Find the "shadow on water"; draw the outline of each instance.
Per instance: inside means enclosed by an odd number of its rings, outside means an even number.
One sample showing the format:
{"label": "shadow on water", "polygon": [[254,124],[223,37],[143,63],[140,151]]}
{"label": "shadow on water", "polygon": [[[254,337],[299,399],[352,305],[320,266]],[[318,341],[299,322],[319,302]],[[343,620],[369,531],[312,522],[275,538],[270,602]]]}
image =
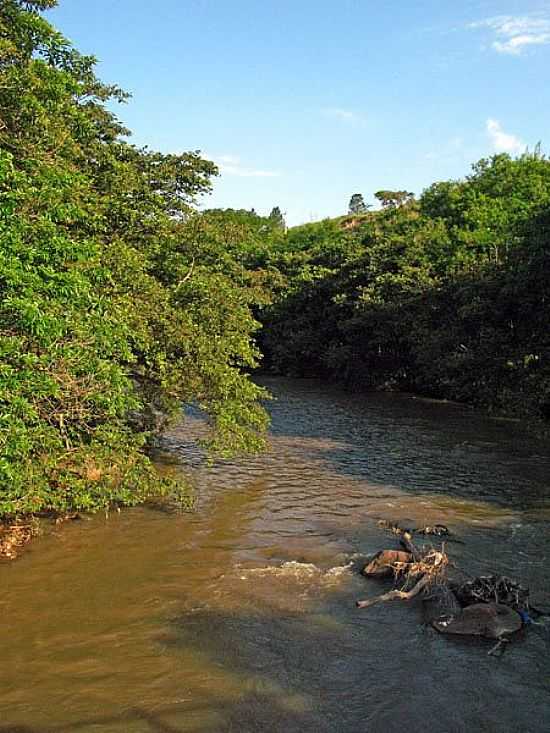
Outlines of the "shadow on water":
{"label": "shadow on water", "polygon": [[[139,730],[134,726],[140,725],[139,731],[145,733],[180,733],[184,732],[199,733],[213,733],[212,729],[205,728],[200,724],[191,728],[187,726],[173,725],[166,721],[166,717],[175,715],[182,710],[180,705],[164,706],[162,713],[155,713],[139,707],[135,707],[119,715],[104,716],[100,715],[91,717],[65,725],[57,725],[53,727],[30,727],[23,725],[0,725],[0,733],[70,733],[74,731],[97,729],[98,725],[104,730],[115,731],[122,733]],[[187,708],[187,713],[200,714],[204,712],[200,707],[194,707],[191,712]],[[132,724],[132,728],[127,727]]]}
{"label": "shadow on water", "polygon": [[[30,727],[23,725],[0,725],[0,733],[69,733],[87,730],[105,730],[123,733],[135,732],[144,733],[248,733],[254,731],[276,731],[317,730],[321,731],[330,730],[324,727],[313,728],[303,727],[300,716],[273,705],[272,697],[255,693],[255,695],[244,698],[242,707],[238,705],[227,706],[218,702],[204,706],[186,707],[183,713],[181,706],[163,706],[162,712],[156,713],[136,707],[120,715],[92,717],[66,725],[51,727]],[[226,721],[212,724],[202,722],[190,723],[170,723],[165,719],[175,717],[212,717],[212,712]],[[249,713],[254,708],[254,713]]]}
{"label": "shadow on water", "polygon": [[[544,640],[519,638],[504,667],[498,668],[486,652],[491,643],[477,640],[451,640],[420,624],[420,603],[408,608],[397,605],[369,615],[356,611],[349,589],[331,594],[330,599],[306,613],[231,613],[205,607],[174,619],[171,631],[159,640],[173,653],[196,646],[212,666],[228,668],[239,679],[240,693],[232,700],[211,699],[207,707],[219,717],[210,730],[224,732],[283,731],[287,733],[320,733],[368,731],[401,732],[404,726],[411,730],[423,730],[429,720],[430,729],[447,731],[500,730],[504,719],[508,730],[528,730],[532,733],[548,731],[548,687],[532,678],[536,668],[526,662],[522,645],[534,649],[538,642],[540,657],[549,651]],[[183,726],[180,731],[209,730]],[[529,697],[529,707],[525,706],[526,693]]]}
{"label": "shadow on water", "polygon": [[178,615],[157,641],[163,651],[176,657],[195,648],[207,661],[205,676],[209,668],[228,670],[239,686],[238,695],[208,694],[196,702],[159,705],[155,710],[133,705],[119,714],[91,716],[65,724],[40,727],[2,724],[0,733],[66,733],[95,730],[130,733],[251,733],[273,731],[288,733],[356,733],[360,731],[388,733],[429,729],[464,733],[475,730],[547,733],[549,720],[548,687],[537,676],[538,669],[532,653],[538,643],[540,656],[548,654],[548,643],[520,637],[499,663],[485,656],[489,643],[444,638],[420,624],[419,603],[408,607],[394,605],[365,614],[354,609],[349,589],[335,593],[307,613],[241,613],[206,607]]}

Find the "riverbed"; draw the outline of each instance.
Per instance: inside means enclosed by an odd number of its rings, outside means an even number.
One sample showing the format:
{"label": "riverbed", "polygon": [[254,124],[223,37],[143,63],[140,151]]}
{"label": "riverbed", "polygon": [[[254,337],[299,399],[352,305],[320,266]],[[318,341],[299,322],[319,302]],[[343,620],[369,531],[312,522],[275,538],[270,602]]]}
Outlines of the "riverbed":
{"label": "riverbed", "polygon": [[488,418],[464,407],[389,394],[351,395],[315,381],[273,379],[264,382],[274,395],[269,450],[261,456],[207,464],[197,441],[206,430],[202,416],[190,413],[164,437],[156,455],[160,471],[183,475],[195,485],[198,509],[192,514],[173,512],[161,506],[142,507],[66,524],[36,540],[17,562],[0,564],[1,596],[0,730],[24,733],[147,733],[257,731],[293,733],[421,731],[518,731],[534,733],[550,731],[550,622],[521,632],[499,660],[487,655],[491,642],[444,637],[422,624],[420,603],[383,605],[360,611],[354,601],[381,593],[387,586],[360,576],[354,569],[366,555],[397,542],[376,524],[382,518],[408,526],[443,523],[463,542],[449,542],[446,549],[459,566],[472,574],[497,572],[515,577],[538,593],[548,592],[550,548],[550,443],[530,437],[521,423]]}

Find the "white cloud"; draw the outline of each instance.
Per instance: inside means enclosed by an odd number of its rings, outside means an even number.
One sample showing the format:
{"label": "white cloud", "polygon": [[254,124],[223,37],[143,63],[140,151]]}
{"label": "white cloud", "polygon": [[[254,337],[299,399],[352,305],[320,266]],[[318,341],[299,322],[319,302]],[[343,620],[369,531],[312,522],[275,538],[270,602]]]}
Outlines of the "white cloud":
{"label": "white cloud", "polygon": [[491,44],[493,49],[499,53],[514,55],[520,55],[525,48],[529,46],[550,44],[550,18],[526,16],[497,16],[470,24],[468,28],[475,29],[488,28],[496,37]]}
{"label": "white cloud", "polygon": [[323,109],[322,111],[325,116],[355,125],[362,125],[365,120],[361,115],[351,110],[331,107]]}
{"label": "white cloud", "polygon": [[492,44],[493,48],[500,53],[505,53],[513,55],[520,55],[525,46],[534,45],[545,45],[550,43],[550,33],[546,33],[542,34],[525,34],[516,36],[504,42],[496,41]]}
{"label": "white cloud", "polygon": [[518,154],[527,148],[519,138],[512,134],[508,133],[503,130],[500,122],[494,119],[488,119],[486,125],[487,132],[491,140],[494,150],[501,153]]}
{"label": "white cloud", "polygon": [[241,177],[260,178],[268,178],[277,177],[281,175],[279,171],[266,170],[250,168],[242,165],[239,157],[234,155],[226,154],[218,156],[206,155],[204,156],[213,161],[218,167],[221,174],[225,175]]}

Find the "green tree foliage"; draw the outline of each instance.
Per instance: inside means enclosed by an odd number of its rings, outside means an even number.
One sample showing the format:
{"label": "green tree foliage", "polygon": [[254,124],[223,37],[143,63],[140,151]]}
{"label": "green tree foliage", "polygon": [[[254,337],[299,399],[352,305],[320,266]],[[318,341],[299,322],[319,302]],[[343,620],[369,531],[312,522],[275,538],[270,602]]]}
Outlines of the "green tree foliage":
{"label": "green tree foliage", "polygon": [[293,374],[320,375],[364,386],[387,383],[426,394],[476,403],[489,408],[545,419],[550,418],[550,301],[547,290],[550,282],[550,162],[538,151],[513,159],[503,154],[478,162],[466,180],[437,183],[426,190],[417,202],[407,191],[380,191],[376,195],[384,207],[367,217],[335,219],[289,230],[286,249],[279,252],[277,265],[287,279],[287,286],[261,314],[264,323],[263,348],[273,369]]}
{"label": "green tree foliage", "polygon": [[367,212],[368,208],[364,200],[363,195],[359,193],[354,193],[351,197],[349,202],[348,209],[349,214],[363,214]]}
{"label": "green tree foliage", "polygon": [[[200,404],[211,417],[212,447],[223,454],[260,448],[267,415],[258,402],[265,395],[246,375],[258,365],[261,348],[271,369],[297,374],[318,374],[360,385],[383,383],[546,419],[550,419],[550,247],[550,162],[538,151],[514,159],[502,154],[479,162],[467,179],[434,184],[416,201],[408,191],[378,191],[382,210],[286,229],[277,206],[268,218],[243,210],[195,210],[196,197],[208,191],[217,168],[196,151],[170,156],[131,145],[126,129],[109,109],[126,95],[115,86],[103,85],[94,74],[94,58],[82,55],[40,15],[56,3],[52,0],[2,0],[0,7],[0,516],[135,503],[162,486],[143,449],[158,415],[177,413],[182,402]],[[256,345],[258,321],[265,325]]]}
{"label": "green tree foliage", "polygon": [[269,219],[275,227],[285,230],[286,228],[286,223],[282,212],[279,206],[275,206],[271,211],[269,215]]}
{"label": "green tree foliage", "polygon": [[50,510],[86,509],[137,502],[162,485],[142,450],[148,433],[142,417],[148,410],[177,411],[181,402],[196,402],[208,411],[214,428],[213,443],[221,452],[259,448],[267,417],[257,401],[263,394],[244,373],[256,365],[259,353],[251,336],[257,327],[249,306],[255,302],[252,287],[241,287],[233,270],[214,265],[215,222],[204,220],[197,235],[194,199],[209,189],[216,167],[195,152],[166,156],[129,144],[126,131],[105,103],[125,99],[119,88],[102,84],[94,74],[94,58],[79,54],[39,13],[56,2],[5,0],[0,4],[0,516]]}
{"label": "green tree foliage", "polygon": [[414,199],[414,194],[404,190],[392,191],[394,190],[380,190],[375,193],[375,198],[379,200],[383,208],[394,208],[410,202]]}

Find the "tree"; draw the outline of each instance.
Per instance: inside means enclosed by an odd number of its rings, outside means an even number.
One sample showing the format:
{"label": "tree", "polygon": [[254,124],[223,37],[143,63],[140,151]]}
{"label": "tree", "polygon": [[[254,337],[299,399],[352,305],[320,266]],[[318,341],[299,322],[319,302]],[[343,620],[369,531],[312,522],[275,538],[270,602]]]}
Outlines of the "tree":
{"label": "tree", "polygon": [[362,214],[366,213],[368,209],[368,205],[364,201],[363,195],[359,193],[356,193],[351,196],[349,204],[349,214]]}
{"label": "tree", "polygon": [[271,211],[268,218],[276,227],[285,230],[286,228],[286,224],[283,213],[281,211],[279,206],[275,206]]}
{"label": "tree", "polygon": [[537,150],[514,159],[504,154],[477,162],[467,179],[432,184],[417,202],[407,190],[379,190],[376,195],[383,208],[365,217],[346,217],[292,228],[287,234],[284,250],[272,254],[269,267],[278,269],[286,281],[259,315],[264,325],[260,336],[270,367],[284,373],[329,378],[355,386],[390,383],[425,394],[483,405],[491,409],[550,421],[550,299],[547,292],[550,279],[550,161]]}
{"label": "tree", "polygon": [[37,12],[55,6],[54,0],[0,0],[0,362],[0,518],[45,511],[93,510],[104,506],[136,503],[164,485],[143,449],[150,427],[148,415],[179,413],[182,401],[200,404],[210,417],[219,450],[255,450],[261,443],[267,416],[257,401],[265,393],[248,379],[247,372],[256,365],[259,354],[252,337],[257,326],[250,309],[253,295],[230,274],[214,270],[194,230],[196,197],[209,191],[216,166],[195,151],[169,156],[130,145],[126,131],[108,106],[126,96],[116,87],[103,85],[94,73],[94,58],[82,55]]}
{"label": "tree", "polygon": [[411,201],[414,199],[414,194],[405,190],[399,190],[395,191],[391,190],[380,190],[374,194],[375,196],[381,203],[384,208],[395,208]]}

